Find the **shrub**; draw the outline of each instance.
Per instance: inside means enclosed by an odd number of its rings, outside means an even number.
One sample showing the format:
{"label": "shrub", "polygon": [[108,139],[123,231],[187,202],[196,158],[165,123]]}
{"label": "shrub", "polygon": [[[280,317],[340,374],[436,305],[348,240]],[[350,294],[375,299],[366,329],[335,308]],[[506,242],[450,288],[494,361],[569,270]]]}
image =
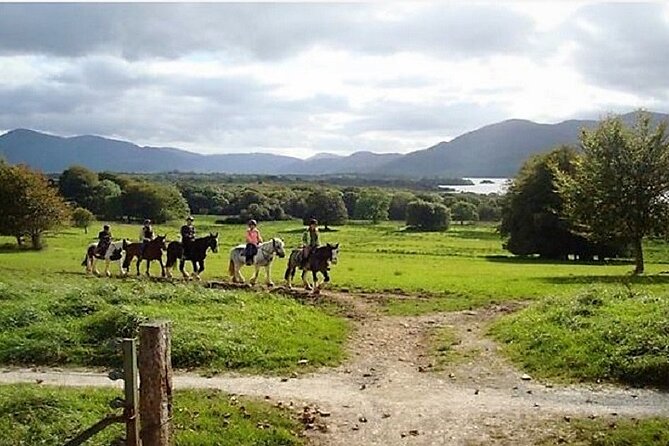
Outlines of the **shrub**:
{"label": "shrub", "polygon": [[410,202],[407,207],[407,225],[414,228],[427,231],[438,231],[448,229],[450,222],[450,211],[442,204],[419,201]]}

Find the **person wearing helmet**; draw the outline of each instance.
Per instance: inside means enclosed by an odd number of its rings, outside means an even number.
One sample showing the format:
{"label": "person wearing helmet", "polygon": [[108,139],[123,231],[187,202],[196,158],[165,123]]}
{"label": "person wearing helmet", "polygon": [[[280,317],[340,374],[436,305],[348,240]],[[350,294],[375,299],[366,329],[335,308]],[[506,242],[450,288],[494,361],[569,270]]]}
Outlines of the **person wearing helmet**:
{"label": "person wearing helmet", "polygon": [[112,241],[112,234],[109,225],[105,224],[102,231],[99,232],[98,237],[98,242],[96,252],[98,256],[104,256],[108,249]]}
{"label": "person wearing helmet", "polygon": [[144,224],[140,231],[139,239],[142,243],[140,250],[140,255],[143,255],[143,253],[150,241],[152,241],[154,237],[154,232],[152,228],[150,219],[145,219]]}
{"label": "person wearing helmet", "polygon": [[195,228],[193,224],[194,220],[192,216],[188,216],[186,220],[186,224],[182,225],[180,232],[184,258],[190,258],[190,254],[192,242],[195,240]]}
{"label": "person wearing helmet", "polygon": [[245,256],[247,265],[253,265],[254,258],[258,251],[258,245],[263,242],[262,237],[257,227],[257,221],[253,219],[248,221],[248,227],[246,231],[246,239]]}
{"label": "person wearing helmet", "polygon": [[315,218],[311,218],[308,223],[309,223],[307,228],[304,232],[302,236],[302,268],[306,267],[311,252],[319,246],[319,239],[318,222]]}

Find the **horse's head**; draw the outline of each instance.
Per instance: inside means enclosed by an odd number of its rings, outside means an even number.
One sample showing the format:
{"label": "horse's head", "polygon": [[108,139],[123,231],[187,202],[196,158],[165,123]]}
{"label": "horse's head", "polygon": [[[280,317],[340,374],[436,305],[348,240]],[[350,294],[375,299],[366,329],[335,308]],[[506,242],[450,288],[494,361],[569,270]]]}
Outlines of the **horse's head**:
{"label": "horse's head", "polygon": [[156,236],[156,237],[153,241],[160,249],[161,250],[165,250],[167,249],[166,238],[166,234],[161,236],[160,235]]}
{"label": "horse's head", "polygon": [[209,233],[208,247],[211,248],[211,249],[213,253],[217,253],[218,251],[218,232],[214,233]]}
{"label": "horse's head", "polygon": [[278,257],[283,258],[285,257],[285,245],[283,241],[279,238],[273,238],[272,240],[272,244],[274,252],[276,253]]}
{"label": "horse's head", "polygon": [[329,252],[329,261],[333,264],[337,264],[338,260],[339,247],[339,243],[335,244],[326,243],[328,244],[326,246]]}

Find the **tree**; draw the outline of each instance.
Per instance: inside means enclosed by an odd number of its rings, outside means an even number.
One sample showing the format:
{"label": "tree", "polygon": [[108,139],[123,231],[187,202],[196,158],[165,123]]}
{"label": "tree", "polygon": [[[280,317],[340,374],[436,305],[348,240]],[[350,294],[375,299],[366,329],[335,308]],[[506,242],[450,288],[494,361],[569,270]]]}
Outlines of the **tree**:
{"label": "tree", "polygon": [[185,217],[189,212],[188,206],[185,199],[174,186],[169,186],[160,184],[144,182],[136,182],[129,184],[123,192],[122,199],[122,203],[123,213],[130,218],[140,220],[148,218],[157,223],[162,223],[169,220]]}
{"label": "tree", "polygon": [[388,213],[391,220],[405,220],[406,218],[407,206],[409,202],[416,200],[415,194],[408,192],[396,192],[392,197],[390,202],[389,207]]}
{"label": "tree", "polygon": [[342,191],[343,193],[342,199],[343,199],[348,215],[351,216],[355,215],[356,204],[360,196],[360,190],[357,188],[347,188]]}
{"label": "tree", "polygon": [[83,228],[85,233],[87,233],[87,229],[90,225],[95,219],[94,214],[82,207],[77,207],[72,213],[72,219],[74,226],[79,228]]}
{"label": "tree", "polygon": [[499,221],[501,218],[501,211],[500,207],[495,204],[491,202],[482,201],[477,207],[477,211],[480,221],[493,222]]}
{"label": "tree", "polygon": [[59,189],[61,194],[68,200],[76,202],[80,206],[90,208],[94,195],[94,188],[99,183],[98,175],[94,172],[82,166],[74,165],[64,171],[59,178]]}
{"label": "tree", "polygon": [[375,224],[381,221],[388,220],[388,212],[390,201],[390,196],[382,190],[377,188],[369,188],[362,190],[355,204],[355,211],[354,215],[356,219],[366,220],[370,220]]}
{"label": "tree", "polygon": [[114,219],[122,216],[121,200],[122,190],[120,185],[109,179],[103,179],[93,189],[92,200],[89,205],[89,209],[95,214],[107,219]]}
{"label": "tree", "polygon": [[417,229],[429,231],[439,231],[448,229],[450,221],[450,212],[448,208],[441,204],[417,200],[408,204],[407,209],[407,225]]}
{"label": "tree", "polygon": [[669,189],[669,139],[667,135],[667,123],[653,125],[647,113],[639,112],[635,125],[631,128],[626,127],[620,118],[607,118],[595,130],[581,132],[580,142],[583,154],[576,166],[575,175],[559,175],[559,190],[566,203],[566,210],[588,235],[598,240],[617,239],[629,242],[634,250],[636,275],[644,272],[643,239],[650,234],[666,234],[669,224],[669,203],[667,196]]}
{"label": "tree", "polygon": [[337,225],[346,223],[348,216],[345,205],[343,201],[341,192],[334,190],[320,189],[310,193],[307,197],[306,202],[306,212],[302,219],[306,222],[311,217],[316,218],[327,229],[329,225]]}
{"label": "tree", "polygon": [[4,204],[0,216],[0,233],[16,237],[20,245],[22,236],[27,235],[31,238],[31,244],[34,249],[41,249],[43,245],[42,238],[44,232],[57,226],[69,220],[69,209],[62,197],[58,193],[57,189],[50,186],[48,179],[42,174],[23,165],[12,166],[0,165],[0,202]]}
{"label": "tree", "polygon": [[472,203],[465,201],[457,201],[452,205],[451,210],[451,215],[454,220],[460,221],[460,224],[463,225],[465,221],[477,221],[479,218],[476,205]]}

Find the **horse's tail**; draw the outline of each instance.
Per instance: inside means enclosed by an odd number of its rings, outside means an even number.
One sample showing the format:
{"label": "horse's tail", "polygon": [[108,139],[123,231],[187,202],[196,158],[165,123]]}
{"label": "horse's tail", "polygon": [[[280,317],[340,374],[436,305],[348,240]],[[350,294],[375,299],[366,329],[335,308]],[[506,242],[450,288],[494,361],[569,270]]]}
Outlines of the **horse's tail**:
{"label": "horse's tail", "polygon": [[231,258],[230,260],[229,263],[228,271],[230,276],[234,276],[235,271],[234,262]]}
{"label": "horse's tail", "polygon": [[84,258],[81,264],[81,266],[88,267],[91,255],[95,255],[91,252],[92,248],[93,247],[89,246],[86,251],[85,257]]}
{"label": "horse's tail", "polygon": [[167,250],[166,268],[170,268],[174,266],[178,258],[182,257],[182,247],[180,243],[175,241],[169,243]]}

